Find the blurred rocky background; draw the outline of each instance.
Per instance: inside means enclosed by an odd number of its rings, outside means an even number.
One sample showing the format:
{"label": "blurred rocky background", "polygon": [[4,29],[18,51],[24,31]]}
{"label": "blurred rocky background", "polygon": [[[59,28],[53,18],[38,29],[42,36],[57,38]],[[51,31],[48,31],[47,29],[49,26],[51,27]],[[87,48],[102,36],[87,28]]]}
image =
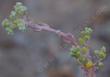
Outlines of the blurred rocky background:
{"label": "blurred rocky background", "polygon": [[[1,77],[83,77],[81,72],[78,66],[74,60],[68,55],[69,49],[70,46],[65,44],[58,36],[52,33],[46,32],[34,32],[30,30],[27,32],[21,32],[17,31],[14,35],[10,36],[5,32],[3,28],[0,23],[0,76]],[[29,15],[33,22],[38,23],[39,23],[43,22],[48,24],[53,28],[62,30],[64,32],[69,32],[73,33],[76,37],[78,37],[79,31],[83,29],[84,27],[85,26],[90,25],[94,30],[90,44],[91,45],[93,49],[97,49],[104,45],[107,47],[107,58],[104,63],[105,63],[105,66],[103,71],[97,72],[97,77],[110,77],[110,48],[110,0],[0,0],[0,22],[6,17],[7,17],[12,9],[13,5],[18,1],[22,2],[28,7]]]}

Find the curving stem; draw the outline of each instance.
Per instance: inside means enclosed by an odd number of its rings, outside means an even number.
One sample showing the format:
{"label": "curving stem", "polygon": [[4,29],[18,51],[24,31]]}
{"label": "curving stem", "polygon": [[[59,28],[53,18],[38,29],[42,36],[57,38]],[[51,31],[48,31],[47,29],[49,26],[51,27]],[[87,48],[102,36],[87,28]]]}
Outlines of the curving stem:
{"label": "curving stem", "polygon": [[84,72],[86,72],[86,77],[96,77],[96,72],[95,74],[94,68],[92,68],[90,69]]}

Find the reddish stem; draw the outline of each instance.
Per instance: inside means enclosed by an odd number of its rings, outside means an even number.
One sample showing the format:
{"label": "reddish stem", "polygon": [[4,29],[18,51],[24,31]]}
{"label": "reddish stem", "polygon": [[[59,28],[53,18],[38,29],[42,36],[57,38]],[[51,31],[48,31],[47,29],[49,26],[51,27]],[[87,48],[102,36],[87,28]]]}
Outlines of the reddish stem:
{"label": "reddish stem", "polygon": [[86,72],[86,77],[96,77],[95,73],[94,68],[90,68],[92,69],[88,69]]}
{"label": "reddish stem", "polygon": [[27,21],[26,19],[25,23],[26,22],[27,27],[31,28],[33,31],[45,31],[52,32],[56,34],[62,38],[65,43],[70,44],[73,46],[77,46],[76,38],[74,37],[75,36],[70,33],[65,33],[59,30],[54,29],[49,26],[49,25],[44,23],[38,24],[33,24],[32,21]]}

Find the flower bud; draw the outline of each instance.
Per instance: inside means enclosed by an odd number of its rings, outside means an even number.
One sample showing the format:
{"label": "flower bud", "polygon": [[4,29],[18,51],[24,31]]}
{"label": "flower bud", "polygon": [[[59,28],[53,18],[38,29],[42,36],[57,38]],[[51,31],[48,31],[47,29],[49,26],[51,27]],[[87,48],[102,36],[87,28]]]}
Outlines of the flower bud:
{"label": "flower bud", "polygon": [[101,60],[105,59],[106,55],[106,53],[100,51],[98,55]]}
{"label": "flower bud", "polygon": [[88,47],[83,47],[81,50],[83,54],[86,54],[88,51],[89,53],[89,51]]}
{"label": "flower bud", "polygon": [[70,54],[71,56],[76,58],[80,57],[80,48],[71,48],[70,52],[71,50]]}
{"label": "flower bud", "polygon": [[84,45],[85,41],[83,38],[79,38],[79,43],[80,45]]}
{"label": "flower bud", "polygon": [[24,30],[26,29],[25,24],[25,22],[21,19],[16,19],[14,22],[14,24],[18,29],[23,31]]}
{"label": "flower bud", "polygon": [[9,27],[7,27],[6,30],[8,33],[9,34],[13,34],[13,29],[12,29]]}
{"label": "flower bud", "polygon": [[5,28],[10,26],[10,21],[8,19],[4,19],[2,22],[2,26],[5,27]]}
{"label": "flower bud", "polygon": [[16,3],[16,6],[15,4],[14,9],[18,16],[19,15],[21,16],[24,15],[27,10],[27,8],[26,7],[21,4],[23,3]]}
{"label": "flower bud", "polygon": [[104,66],[105,65],[101,62],[99,62],[97,66],[99,68],[97,69],[102,69]]}
{"label": "flower bud", "polygon": [[11,13],[9,17],[9,19],[14,20],[16,17],[16,12],[15,11],[11,11]]}
{"label": "flower bud", "polygon": [[87,60],[85,57],[81,56],[78,58],[80,63],[83,64],[84,64],[88,61]]}

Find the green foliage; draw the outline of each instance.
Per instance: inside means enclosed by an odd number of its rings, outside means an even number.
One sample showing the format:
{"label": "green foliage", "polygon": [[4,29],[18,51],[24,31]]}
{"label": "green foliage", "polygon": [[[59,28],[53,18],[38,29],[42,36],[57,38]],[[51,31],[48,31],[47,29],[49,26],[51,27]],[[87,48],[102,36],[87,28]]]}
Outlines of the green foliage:
{"label": "green foliage", "polygon": [[25,22],[23,19],[23,17],[25,14],[27,10],[28,9],[24,6],[23,5],[21,2],[17,2],[15,6],[14,7],[14,8],[11,12],[8,18],[4,19],[2,23],[3,26],[8,33],[9,34],[13,34],[15,28],[16,30],[16,28],[22,31],[24,31],[26,29]]}

